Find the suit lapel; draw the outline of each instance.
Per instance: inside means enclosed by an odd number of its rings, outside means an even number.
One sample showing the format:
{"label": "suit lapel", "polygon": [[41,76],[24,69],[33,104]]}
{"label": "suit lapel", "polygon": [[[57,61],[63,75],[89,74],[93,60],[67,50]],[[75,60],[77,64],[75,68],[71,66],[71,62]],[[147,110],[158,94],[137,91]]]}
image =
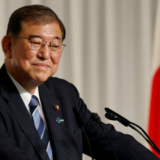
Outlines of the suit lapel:
{"label": "suit lapel", "polygon": [[35,128],[31,118],[20,96],[17,90],[7,73],[4,64],[0,71],[0,75],[4,77],[0,81],[1,85],[1,94],[4,99],[8,102],[8,105],[16,120],[18,124],[22,130],[28,138],[31,143],[39,156],[43,159],[47,160],[48,158],[48,156],[43,146],[42,142],[39,137],[38,133]]}
{"label": "suit lapel", "polygon": [[[62,151],[62,146],[60,149],[58,146],[58,140],[59,134],[63,133],[64,126],[65,124],[64,122],[60,123],[58,123],[57,118],[63,119],[63,117],[59,100],[56,99],[55,91],[53,92],[52,92],[47,88],[45,84],[44,84],[39,87],[39,89],[40,97],[43,109],[43,110],[46,120],[49,132],[49,135],[52,147],[54,159],[58,159],[59,154],[58,156],[59,151],[57,150],[61,149]],[[57,110],[55,109],[55,105],[58,105],[60,108],[61,109]]]}

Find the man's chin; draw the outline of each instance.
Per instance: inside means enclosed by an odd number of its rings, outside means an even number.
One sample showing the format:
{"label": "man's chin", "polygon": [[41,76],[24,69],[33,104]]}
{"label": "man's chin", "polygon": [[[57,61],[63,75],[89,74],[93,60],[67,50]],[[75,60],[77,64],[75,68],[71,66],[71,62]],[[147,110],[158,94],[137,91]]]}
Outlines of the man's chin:
{"label": "man's chin", "polygon": [[39,85],[45,82],[49,77],[47,76],[48,77],[44,76],[40,76],[42,77],[34,77],[32,80],[33,82],[38,84]]}

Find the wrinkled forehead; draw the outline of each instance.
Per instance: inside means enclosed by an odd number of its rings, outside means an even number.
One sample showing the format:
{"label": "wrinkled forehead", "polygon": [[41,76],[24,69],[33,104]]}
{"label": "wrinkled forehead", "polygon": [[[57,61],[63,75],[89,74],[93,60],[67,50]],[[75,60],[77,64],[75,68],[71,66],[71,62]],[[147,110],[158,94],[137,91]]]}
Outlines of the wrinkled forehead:
{"label": "wrinkled forehead", "polygon": [[56,39],[62,41],[62,32],[58,23],[55,20],[55,22],[44,24],[46,23],[40,23],[28,22],[24,22],[22,23],[22,27],[21,31],[19,35],[22,36],[27,36],[28,38],[37,37],[43,38],[43,39],[48,37],[48,38],[52,39]]}
{"label": "wrinkled forehead", "polygon": [[52,20],[48,21],[43,21],[39,20],[41,21],[35,20],[24,20],[26,21],[22,21],[21,24],[21,28],[23,29],[27,29],[28,27],[35,26],[41,26],[48,25],[53,23],[57,23],[59,26],[60,27],[59,23],[57,22],[59,21],[54,20],[50,21]]}

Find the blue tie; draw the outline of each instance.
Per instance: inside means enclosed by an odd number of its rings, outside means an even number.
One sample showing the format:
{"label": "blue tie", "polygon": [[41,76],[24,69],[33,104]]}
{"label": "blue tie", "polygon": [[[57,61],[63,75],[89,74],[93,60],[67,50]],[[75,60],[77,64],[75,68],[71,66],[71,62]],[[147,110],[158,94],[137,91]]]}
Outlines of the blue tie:
{"label": "blue tie", "polygon": [[36,128],[41,139],[46,149],[46,151],[48,155],[50,160],[53,160],[52,150],[51,145],[50,143],[48,134],[47,129],[45,126],[45,124],[41,116],[39,111],[38,102],[39,102],[37,97],[34,95],[33,94],[31,100],[29,104],[30,108],[30,110],[33,120],[35,127]]}

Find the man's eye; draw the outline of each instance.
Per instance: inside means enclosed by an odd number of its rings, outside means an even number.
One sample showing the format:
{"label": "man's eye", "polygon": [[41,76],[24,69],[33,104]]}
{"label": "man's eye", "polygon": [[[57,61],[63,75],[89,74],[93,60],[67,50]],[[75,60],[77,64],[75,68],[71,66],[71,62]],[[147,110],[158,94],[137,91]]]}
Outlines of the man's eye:
{"label": "man's eye", "polygon": [[41,42],[36,41],[32,41],[33,44],[41,44]]}
{"label": "man's eye", "polygon": [[57,49],[60,48],[61,45],[57,43],[53,43],[53,45],[51,42],[51,48]]}
{"label": "man's eye", "polygon": [[59,46],[57,45],[53,45],[50,47],[55,48],[59,48]]}
{"label": "man's eye", "polygon": [[39,45],[42,44],[42,40],[39,38],[33,38],[31,41],[31,43],[35,45]]}

